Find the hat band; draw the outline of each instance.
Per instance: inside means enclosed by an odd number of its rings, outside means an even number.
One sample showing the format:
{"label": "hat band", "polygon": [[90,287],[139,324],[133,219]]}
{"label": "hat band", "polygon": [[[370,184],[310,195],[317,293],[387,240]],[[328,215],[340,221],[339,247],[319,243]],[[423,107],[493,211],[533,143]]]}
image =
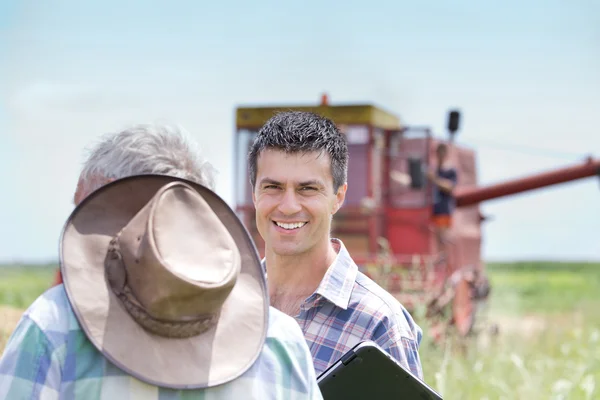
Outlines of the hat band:
{"label": "hat band", "polygon": [[219,312],[212,314],[201,315],[192,320],[180,321],[166,321],[153,317],[136,298],[130,287],[127,283],[127,275],[126,270],[120,250],[118,241],[121,231],[111,241],[108,248],[105,263],[105,270],[109,284],[113,292],[118,298],[128,313],[137,323],[150,332],[163,337],[170,338],[187,338],[196,336],[206,331],[215,325],[219,316]]}

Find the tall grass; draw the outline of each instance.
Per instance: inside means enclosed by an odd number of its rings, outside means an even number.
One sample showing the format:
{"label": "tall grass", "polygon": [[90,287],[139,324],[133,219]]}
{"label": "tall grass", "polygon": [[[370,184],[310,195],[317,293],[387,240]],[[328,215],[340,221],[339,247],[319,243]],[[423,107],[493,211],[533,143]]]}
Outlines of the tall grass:
{"label": "tall grass", "polygon": [[[448,399],[593,399],[600,398],[600,393],[597,387],[600,383],[600,330],[598,324],[585,321],[578,313],[568,317],[548,318],[543,328],[528,333],[525,325],[522,332],[512,331],[504,335],[467,340],[467,344],[458,339],[449,340],[445,347],[422,346],[421,353],[426,381]],[[518,318],[513,323],[519,324]]]}
{"label": "tall grass", "polygon": [[[444,346],[437,346],[426,340],[420,350],[426,381],[447,399],[600,399],[600,268],[598,264],[517,263],[512,264],[491,264],[488,269],[493,288],[484,324],[481,333],[475,338],[460,339],[452,336]],[[489,328],[498,324],[499,334],[494,336]],[[419,320],[426,330],[428,322]]]}

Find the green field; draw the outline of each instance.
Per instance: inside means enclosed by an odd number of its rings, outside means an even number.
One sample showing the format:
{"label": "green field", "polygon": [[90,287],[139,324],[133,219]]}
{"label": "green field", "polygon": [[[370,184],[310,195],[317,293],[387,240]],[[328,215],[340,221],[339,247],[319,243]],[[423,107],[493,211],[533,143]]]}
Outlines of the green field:
{"label": "green field", "polygon": [[[499,325],[499,333],[495,335],[483,333],[466,341],[449,340],[444,347],[435,346],[426,338],[420,350],[426,381],[444,395],[444,399],[600,399],[600,297],[600,264],[568,263],[534,263],[490,264],[488,269],[492,286],[492,293],[486,313],[486,322]],[[27,307],[52,281],[54,270],[40,267],[0,267],[0,304],[21,309]],[[0,307],[0,352],[19,314]],[[427,334],[427,323],[420,322]]]}

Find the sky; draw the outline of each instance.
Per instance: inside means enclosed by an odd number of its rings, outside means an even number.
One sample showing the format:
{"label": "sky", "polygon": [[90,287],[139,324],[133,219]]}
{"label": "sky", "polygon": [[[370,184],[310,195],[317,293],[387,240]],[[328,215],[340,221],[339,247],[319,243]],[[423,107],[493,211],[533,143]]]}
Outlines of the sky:
{"label": "sky", "polygon": [[[148,1],[106,0],[93,4],[74,0],[16,1],[0,2],[0,178],[3,184],[0,200],[0,262],[56,261],[60,231],[73,208],[72,199],[85,150],[99,135],[142,122],[170,122],[184,125],[219,171],[217,192],[232,205],[233,197],[234,108],[241,104],[317,104],[322,92],[329,93],[331,103],[374,103],[399,115],[404,124],[429,125],[440,138],[445,136],[446,111],[456,107],[462,111],[462,125],[456,140],[477,150],[479,180],[483,185],[577,163],[590,154],[600,158],[600,138],[597,119],[600,106],[600,3],[592,0],[505,1],[493,4],[471,1],[325,1],[281,2],[258,0],[250,2]],[[488,260],[600,260],[600,181],[589,179],[483,203],[482,211],[493,219],[485,224],[482,257]]]}

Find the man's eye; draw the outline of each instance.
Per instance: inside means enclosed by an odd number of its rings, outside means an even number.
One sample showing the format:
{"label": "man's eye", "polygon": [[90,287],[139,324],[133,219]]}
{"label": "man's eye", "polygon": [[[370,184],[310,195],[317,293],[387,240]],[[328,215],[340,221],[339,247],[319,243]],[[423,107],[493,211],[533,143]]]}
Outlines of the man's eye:
{"label": "man's eye", "polygon": [[263,188],[268,189],[276,189],[279,188],[275,185],[267,185]]}
{"label": "man's eye", "polygon": [[316,188],[312,187],[304,187],[300,190],[307,190],[312,191],[317,190]]}

